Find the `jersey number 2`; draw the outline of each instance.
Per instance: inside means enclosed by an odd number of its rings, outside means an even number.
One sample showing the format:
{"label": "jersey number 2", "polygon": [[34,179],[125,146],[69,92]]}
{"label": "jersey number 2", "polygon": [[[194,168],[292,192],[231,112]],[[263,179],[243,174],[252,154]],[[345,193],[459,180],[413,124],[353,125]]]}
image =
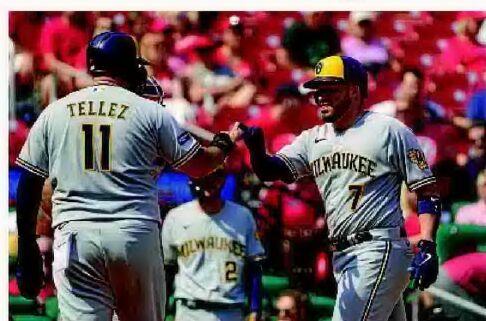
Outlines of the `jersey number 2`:
{"label": "jersey number 2", "polygon": [[225,278],[226,282],[232,282],[236,281],[238,277],[236,271],[237,269],[236,262],[232,261],[226,261],[225,264]]}
{"label": "jersey number 2", "polygon": [[352,200],[351,210],[355,211],[357,207],[358,203],[360,199],[364,193],[365,187],[364,183],[363,185],[349,185],[349,190],[352,194],[353,199]]}
{"label": "jersey number 2", "polygon": [[[82,124],[82,130],[84,133],[84,166],[86,170],[94,170],[94,133],[92,124]],[[100,157],[101,170],[106,171],[110,171],[110,151],[111,125],[100,125],[99,130],[101,134],[101,159]]]}

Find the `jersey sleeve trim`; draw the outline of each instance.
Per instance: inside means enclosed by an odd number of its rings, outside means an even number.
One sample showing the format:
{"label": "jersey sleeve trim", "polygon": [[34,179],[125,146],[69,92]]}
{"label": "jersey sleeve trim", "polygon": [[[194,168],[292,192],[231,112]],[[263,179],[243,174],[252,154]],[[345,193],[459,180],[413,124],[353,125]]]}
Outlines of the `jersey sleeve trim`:
{"label": "jersey sleeve trim", "polygon": [[200,143],[196,141],[195,142],[191,148],[180,158],[172,163],[171,166],[172,168],[176,169],[182,166],[193,157],[198,152],[201,147]]}
{"label": "jersey sleeve trim", "polygon": [[299,176],[297,170],[295,166],[292,162],[286,155],[280,153],[276,153],[275,156],[281,159],[286,165],[289,169],[295,181],[296,180],[300,177]]}
{"label": "jersey sleeve trim", "polygon": [[44,178],[48,178],[49,175],[48,172],[47,172],[41,168],[30,163],[18,157],[16,160],[16,164],[34,174],[38,176],[40,176]]}
{"label": "jersey sleeve trim", "polygon": [[430,176],[430,177],[425,178],[416,182],[414,182],[408,185],[408,189],[411,191],[414,191],[422,187],[436,182],[436,178],[434,176]]}

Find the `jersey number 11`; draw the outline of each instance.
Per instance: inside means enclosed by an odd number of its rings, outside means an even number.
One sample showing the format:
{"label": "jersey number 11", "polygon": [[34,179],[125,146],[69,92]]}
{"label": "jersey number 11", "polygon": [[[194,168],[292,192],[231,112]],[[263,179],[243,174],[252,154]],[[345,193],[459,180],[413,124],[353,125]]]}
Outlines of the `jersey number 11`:
{"label": "jersey number 11", "polygon": [[[84,133],[84,166],[85,170],[95,170],[94,162],[95,164],[94,145],[94,137],[93,124],[82,124],[82,130]],[[110,151],[111,125],[100,125],[99,129],[101,136],[101,156],[100,158],[101,170],[106,171],[110,171]]]}

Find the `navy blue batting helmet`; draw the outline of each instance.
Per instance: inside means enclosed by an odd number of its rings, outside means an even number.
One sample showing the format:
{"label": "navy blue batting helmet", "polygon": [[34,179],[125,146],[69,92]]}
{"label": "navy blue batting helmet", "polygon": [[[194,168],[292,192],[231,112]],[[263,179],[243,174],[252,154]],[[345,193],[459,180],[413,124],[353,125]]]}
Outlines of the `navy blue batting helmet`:
{"label": "navy blue batting helmet", "polygon": [[144,65],[150,64],[144,59],[139,57],[136,42],[133,37],[128,34],[121,32],[105,32],[95,36],[89,43],[87,50],[87,61],[88,71],[91,75],[96,76],[108,75],[118,77],[128,82],[132,90],[142,88],[146,81],[147,76],[147,72]]}

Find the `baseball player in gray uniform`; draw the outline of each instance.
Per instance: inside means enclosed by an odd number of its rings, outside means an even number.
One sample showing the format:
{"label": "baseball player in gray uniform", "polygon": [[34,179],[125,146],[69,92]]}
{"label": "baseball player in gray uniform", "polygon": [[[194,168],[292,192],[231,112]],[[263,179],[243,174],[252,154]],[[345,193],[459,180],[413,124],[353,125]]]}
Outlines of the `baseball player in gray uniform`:
{"label": "baseball player in gray uniform", "polygon": [[35,232],[35,220],[44,179],[50,177],[53,185],[52,208],[53,225],[55,229],[53,273],[58,293],[61,320],[111,320],[114,310],[121,321],[164,320],[165,286],[160,231],[160,216],[158,206],[157,176],[161,166],[167,164],[192,176],[206,175],[222,163],[234,144],[238,130],[217,134],[209,147],[203,148],[191,135],[180,128],[175,120],[157,103],[141,97],[147,77],[143,61],[137,54],[136,43],[129,34],[109,32],[98,35],[90,41],[87,51],[87,63],[96,85],[72,93],[48,106],[41,114],[33,126],[16,163],[25,169],[19,180],[17,206],[19,245],[17,278],[22,295],[35,298],[41,287],[42,267]]}
{"label": "baseball player in gray uniform", "polygon": [[[332,321],[363,321],[406,320],[401,294],[412,277],[411,287],[425,288],[435,281],[438,268],[434,239],[440,210],[440,203],[435,185],[435,180],[413,133],[400,122],[390,117],[363,110],[363,102],[368,93],[367,82],[367,73],[361,64],[351,57],[331,56],[321,60],[315,67],[315,78],[303,85],[313,91],[314,99],[324,124],[304,131],[289,145],[284,147],[275,155],[267,155],[262,129],[254,127],[245,129],[244,140],[250,151],[252,167],[261,180],[272,181],[280,179],[286,182],[292,182],[304,176],[313,176],[324,202],[330,244],[333,251],[334,276],[338,284],[337,298]],[[399,204],[400,187],[403,180],[418,196],[418,209],[422,239],[419,244],[419,251],[412,259],[412,253],[403,231],[403,220]]]}
{"label": "baseball player in gray uniform", "polygon": [[[245,290],[249,290],[250,307],[252,320],[257,320],[260,314],[261,298],[261,260],[263,259],[264,251],[258,237],[255,221],[250,211],[246,208],[233,202],[221,200],[220,194],[225,178],[224,170],[220,169],[207,177],[193,180],[191,183],[196,199],[169,211],[163,223],[162,236],[165,263],[168,271],[174,271],[175,279],[176,321],[242,321],[245,302]],[[174,265],[178,269],[175,275]],[[168,273],[168,285],[171,278]],[[246,284],[250,289],[244,289]]]}

